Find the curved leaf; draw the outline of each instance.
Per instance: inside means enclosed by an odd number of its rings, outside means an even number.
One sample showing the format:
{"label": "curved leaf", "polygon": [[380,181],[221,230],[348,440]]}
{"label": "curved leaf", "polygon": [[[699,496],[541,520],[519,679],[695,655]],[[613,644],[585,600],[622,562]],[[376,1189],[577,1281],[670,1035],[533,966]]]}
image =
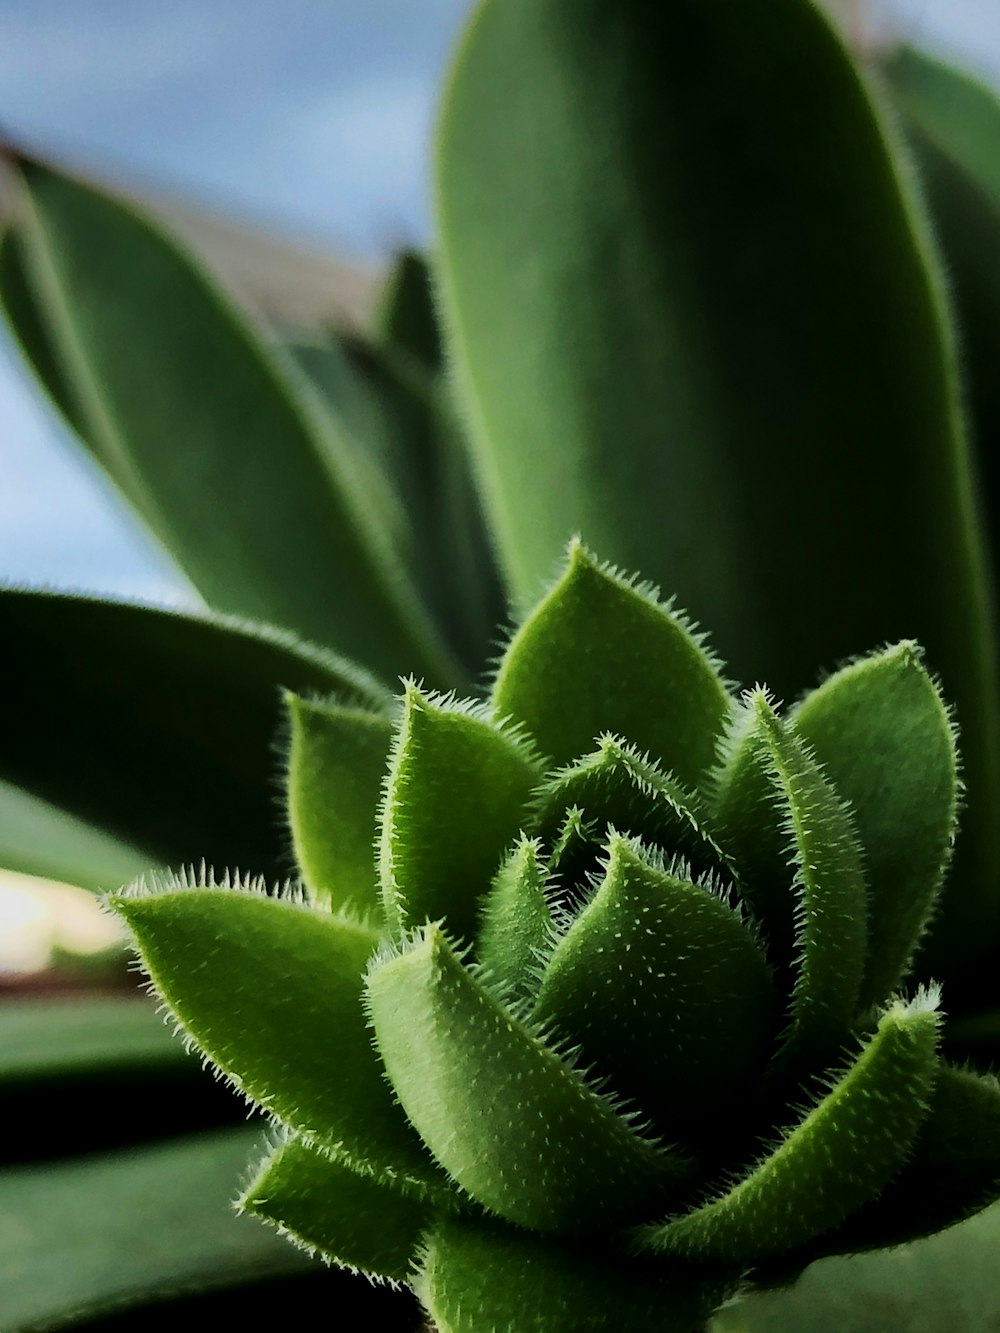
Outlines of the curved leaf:
{"label": "curved leaf", "polygon": [[[452,683],[455,671],[411,585],[361,463],[313,394],[303,391],[196,263],[129,206],[34,160],[17,159],[26,201],[14,259],[25,258],[20,286],[30,288],[33,314],[44,322],[43,341],[26,329],[25,352],[44,346],[58,370],[60,404],[71,400],[83,440],[213,607],[225,612],[266,619],[355,654],[381,672],[425,671],[442,683]],[[16,335],[24,302],[10,310]],[[54,376],[40,366],[42,380],[54,384]]]}
{"label": "curved leaf", "polygon": [[0,624],[6,685],[0,729],[0,776],[43,800],[142,850],[150,861],[200,863],[270,874],[286,874],[289,859],[273,803],[273,738],[281,717],[280,687],[336,695],[345,701],[382,709],[390,697],[358,668],[272,629],[215,618],[173,614],[137,606],[31,592],[0,591]]}
{"label": "curved leaf", "polygon": [[112,898],[108,902],[127,922],[146,970],[183,1030],[241,1091],[289,1126],[350,1157],[361,1169],[380,1170],[425,1181],[434,1177],[433,1169],[392,1098],[372,1047],[362,1003],[365,966],[377,944],[377,936],[366,927],[288,902],[236,887],[176,888]]}
{"label": "curved leaf", "polygon": [[587,1085],[583,1078],[516,1018],[461,963],[437,927],[430,926],[407,952],[374,966],[368,981],[369,1002],[379,1051],[404,1110],[435,1157],[463,1191],[503,1218],[538,1231],[577,1232],[602,1229],[631,1217],[646,1215],[671,1193],[686,1170],[685,1162],[636,1133],[610,1102]]}
{"label": "curved leaf", "polygon": [[288,759],[287,797],[296,861],[314,899],[337,910],[347,909],[380,921],[383,915],[374,855],[377,816],[392,734],[390,718],[372,711],[313,702],[288,693],[285,700],[291,717],[291,742]]}
{"label": "curved leaf", "polygon": [[[1000,693],[983,547],[976,519],[941,283],[922,222],[857,69],[816,5],[800,0],[683,0],[653,8],[644,0],[484,0],[466,33],[444,102],[437,171],[442,304],[491,516],[515,593],[528,602],[575,530],[611,560],[667,586],[699,622],[718,628],[716,647],[738,678],[765,680],[782,695],[800,689],[819,661],[840,661],[874,643],[911,636],[923,643],[966,732],[970,846],[962,915],[941,922],[951,950],[969,953],[1000,918]],[[643,745],[625,726],[605,724]]]}
{"label": "curved leaf", "polygon": [[542,959],[551,946],[555,925],[545,891],[548,876],[538,842],[522,835],[499,869],[484,902],[477,944],[477,957],[490,984],[496,984],[511,1002],[528,999],[537,990]]}
{"label": "curved leaf", "polygon": [[851,1067],[835,1082],[826,1097],[739,1183],[691,1212],[635,1232],[638,1249],[716,1263],[750,1262],[781,1253],[802,1240],[832,1228],[879,1193],[904,1164],[927,1111],[937,1066],[938,1017],[925,996],[908,1007],[897,1003],[881,1018],[878,1029]]}
{"label": "curved leaf", "polygon": [[318,1251],[327,1259],[377,1277],[405,1283],[412,1273],[423,1233],[434,1220],[438,1211],[422,1196],[401,1190],[396,1182],[359,1174],[350,1164],[296,1138],[290,1138],[263,1159],[239,1201],[239,1208],[276,1225],[286,1234],[308,1249]]}

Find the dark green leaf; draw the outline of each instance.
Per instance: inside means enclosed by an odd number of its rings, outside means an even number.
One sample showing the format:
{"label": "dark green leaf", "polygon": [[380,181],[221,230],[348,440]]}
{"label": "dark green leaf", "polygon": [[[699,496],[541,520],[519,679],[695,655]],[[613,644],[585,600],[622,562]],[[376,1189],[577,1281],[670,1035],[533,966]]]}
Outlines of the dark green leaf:
{"label": "dark green leaf", "polygon": [[434,1172],[391,1096],[374,1053],[362,1005],[365,966],[378,941],[371,930],[303,906],[235,888],[186,888],[110,899],[130,927],[146,970],[185,1032],[240,1090],[289,1126],[372,1167],[426,1181]]}
{"label": "dark green leaf", "polygon": [[307,1258],[253,1219],[234,1219],[231,1204],[235,1182],[259,1136],[259,1131],[241,1128],[110,1156],[92,1156],[59,1164],[5,1171],[0,1176],[0,1325],[6,1333],[33,1333],[65,1327],[119,1308],[145,1303],[204,1286],[223,1286],[306,1268]]}
{"label": "dark green leaf", "polygon": [[687,1164],[639,1135],[613,1106],[504,1007],[459,960],[439,930],[431,925],[408,951],[375,967],[369,978],[369,1000],[379,1050],[403,1107],[428,1147],[460,1188],[497,1215],[537,1231],[587,1231],[646,1214],[668,1200]]}
{"label": "dark green leaf", "polygon": [[427,259],[416,250],[403,250],[396,255],[388,277],[383,288],[376,320],[376,330],[381,340],[391,347],[423,365],[427,370],[435,373],[443,369],[444,359],[436,312],[432,276]]}
{"label": "dark green leaf", "polygon": [[[268,628],[63,596],[0,591],[0,637],[4,645],[5,694],[0,735],[0,773],[6,780],[120,840],[145,850],[148,861],[208,863],[268,874],[286,873],[289,859],[273,801],[273,737],[281,717],[279,687],[336,694],[347,702],[381,708],[389,697],[357,668]],[[93,868],[83,850],[79,876]]]}
{"label": "dark green leaf", "polygon": [[912,1005],[895,1004],[881,1019],[877,1031],[850,1067],[833,1084],[826,1096],[739,1182],[686,1215],[637,1230],[637,1244],[656,1253],[720,1263],[749,1262],[782,1253],[832,1227],[877,1195],[904,1164],[924,1118],[935,1077],[938,1019],[932,1005],[923,995]]}
{"label": "dark green leaf", "polygon": [[[836,662],[887,639],[918,638],[956,707],[966,738],[970,847],[961,915],[942,923],[952,946],[970,951],[1000,920],[1000,703],[982,538],[978,531],[942,292],[926,232],[858,71],[817,6],[800,0],[684,1],[653,7],[644,0],[485,0],[468,30],[445,98],[437,174],[442,308],[472,426],[488,507],[515,593],[530,602],[568,537],[577,530],[605,557],[667,586],[698,621],[717,630],[716,646],[738,678],[766,681],[785,696],[803,688],[819,661]],[[604,724],[645,746],[623,725]]]}
{"label": "dark green leaf", "polygon": [[732,1132],[732,1102],[763,1067],[774,1020],[774,1000],[769,969],[760,946],[738,913],[709,888],[689,882],[683,869],[670,870],[639,846],[614,833],[609,840],[605,876],[596,893],[555,947],[543,973],[533,1018],[581,1049],[582,1059],[619,1094],[635,1102],[664,1133],[689,1141]]}
{"label": "dark green leaf", "polygon": [[634,585],[595,559],[578,541],[572,541],[564,573],[516,633],[501,662],[492,692],[496,712],[524,724],[543,751],[562,764],[588,753],[601,733],[615,733],[647,753],[684,784],[697,785],[715,758],[716,743],[731,703],[714,661],[682,618],[660,603],[651,589]]}
{"label": "dark green leaf", "polygon": [[367,710],[311,702],[290,694],[285,699],[291,716],[291,743],[288,760],[287,801],[297,863],[315,900],[338,910],[345,908],[379,921],[383,915],[374,855],[376,820],[393,728],[387,716]]}
{"label": "dark green leaf", "polygon": [[412,669],[451,684],[454,670],[410,583],[367,472],[313,394],[303,391],[196,263],[129,206],[34,161],[19,162],[26,202],[18,233],[34,312],[44,320],[44,339],[26,348],[45,345],[58,369],[61,401],[72,400],[83,439],[212,606],[223,611],[272,621],[352,653],[386,674]]}

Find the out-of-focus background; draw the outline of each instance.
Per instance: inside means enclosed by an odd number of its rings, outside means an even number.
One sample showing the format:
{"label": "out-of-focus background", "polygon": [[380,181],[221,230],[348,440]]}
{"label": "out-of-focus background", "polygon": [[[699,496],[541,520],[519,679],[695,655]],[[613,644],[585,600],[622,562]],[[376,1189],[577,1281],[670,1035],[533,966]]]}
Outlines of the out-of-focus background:
{"label": "out-of-focus background", "polygon": [[[0,0],[0,124],[7,135],[86,171],[171,207],[177,220],[242,271],[284,262],[287,284],[301,283],[302,299],[343,299],[346,313],[364,301],[365,277],[394,246],[428,238],[427,157],[435,94],[444,60],[471,0],[172,0],[171,5],[134,0]],[[193,597],[90,464],[70,449],[40,401],[4,334],[0,333],[0,580],[71,587],[182,605]],[[994,0],[882,0],[874,17],[1000,81],[1000,8]],[[226,227],[214,231],[204,217],[250,223],[254,231],[294,242],[294,251],[267,250],[255,235],[240,246]],[[876,8],[853,0],[829,0],[846,11]],[[347,271],[316,256],[344,260]]]}
{"label": "out-of-focus background", "polygon": [[[261,306],[279,299],[294,318],[344,320],[362,318],[383,260],[395,247],[429,240],[428,156],[435,97],[447,53],[472,0],[171,0],[0,0],[0,135],[133,195],[159,210],[242,296]],[[197,600],[96,469],[64,436],[0,327],[0,581],[77,589],[182,607]],[[895,33],[948,54],[988,79],[1000,82],[1000,5],[991,0],[824,0],[854,35]],[[99,952],[113,940],[108,923],[77,890],[0,874],[0,973],[41,969],[61,947],[77,954]],[[0,177],[0,218],[11,198]]]}

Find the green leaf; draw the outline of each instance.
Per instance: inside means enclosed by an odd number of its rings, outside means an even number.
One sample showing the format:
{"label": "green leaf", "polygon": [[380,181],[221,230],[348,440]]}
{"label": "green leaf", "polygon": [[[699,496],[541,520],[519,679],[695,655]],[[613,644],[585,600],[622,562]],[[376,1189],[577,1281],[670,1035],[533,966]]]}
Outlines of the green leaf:
{"label": "green leaf", "polygon": [[[715,644],[737,678],[766,681],[786,698],[801,689],[819,661],[837,662],[873,643],[913,636],[923,644],[966,733],[970,844],[964,918],[946,923],[950,950],[969,952],[1000,921],[1000,694],[983,541],[977,522],[942,290],[924,224],[859,72],[816,5],[799,0],[681,0],[653,8],[644,0],[484,0],[465,35],[444,101],[437,164],[440,297],[494,530],[516,596],[529,603],[569,535],[577,531],[608,559],[668,587],[699,623],[717,628]],[[637,743],[650,744],[613,720],[600,725]]]}
{"label": "green leaf", "polygon": [[[64,417],[70,428],[82,439],[86,433],[86,421],[60,363],[58,348],[52,343],[44,309],[40,307],[28,273],[24,239],[8,227],[0,236],[0,303],[14,337],[41,386]],[[127,478],[120,474],[114,478],[121,487],[127,486]]]}
{"label": "green leaf", "polygon": [[652,590],[630,583],[593,558],[580,542],[572,541],[563,575],[518,629],[501,662],[492,694],[495,711],[525,724],[542,750],[563,764],[591,750],[597,737],[606,732],[617,734],[650,754],[683,783],[696,786],[714,760],[716,743],[731,703],[714,661],[682,618],[660,603]]}
{"label": "green leaf", "polygon": [[928,1111],[903,1170],[890,1182],[878,1197],[831,1235],[819,1239],[817,1257],[881,1248],[939,1232],[1000,1200],[1000,1085],[996,1078],[942,1065],[931,1094]]}
{"label": "green leaf", "polygon": [[6,1000],[0,1008],[0,1087],[29,1081],[118,1071],[169,1068],[187,1064],[190,1058],[151,1005],[135,998],[91,997],[75,997],[71,1003],[58,999]]}
{"label": "green leaf", "polygon": [[813,1066],[837,1053],[856,1017],[867,946],[865,878],[851,815],[797,734],[779,719],[763,690],[747,695],[744,717],[737,722],[719,772],[716,810],[720,841],[739,867],[741,891],[767,938],[770,958],[780,973],[792,980],[791,1027],[786,1039],[785,1055],[794,1061],[805,1056]]}
{"label": "green leaf", "polygon": [[[273,804],[273,738],[281,717],[279,687],[337,695],[347,702],[380,709],[389,697],[359,669],[271,628],[44,593],[0,591],[0,637],[4,645],[5,694],[0,729],[0,777],[144,853],[146,862],[200,862],[271,874],[285,873],[289,857]],[[82,849],[79,875],[87,875],[89,851]]]}
{"label": "green leaf", "polygon": [[938,1019],[933,1007],[937,996],[922,995],[909,1006],[896,1002],[881,1018],[877,1031],[851,1066],[832,1085],[828,1094],[736,1185],[687,1214],[635,1232],[640,1250],[721,1263],[749,1262],[779,1254],[835,1226],[879,1193],[904,1164],[926,1113],[937,1066]]}
{"label": "green leaf", "polygon": [[109,902],[130,926],[144,966],[181,1027],[243,1093],[286,1124],[366,1166],[426,1181],[434,1175],[429,1163],[394,1102],[375,1057],[361,1002],[365,967],[378,939],[368,927],[238,887],[183,888],[159,890],[145,896],[114,896]]}
{"label": "green leaf", "polygon": [[400,930],[434,919],[446,919],[451,933],[471,939],[477,927],[481,901],[504,854],[521,828],[525,804],[541,772],[529,748],[517,735],[493,725],[478,706],[431,699],[410,683],[406,688],[403,713],[389,771],[380,838],[380,873],[387,917]]}
{"label": "green leaf", "polygon": [[667,1330],[671,1333],[695,1333],[714,1305],[726,1294],[723,1284],[699,1284],[688,1277],[660,1277],[638,1270],[636,1263],[615,1263],[605,1252],[597,1253],[531,1237],[498,1224],[462,1222],[444,1220],[431,1234],[416,1290],[440,1333],[483,1333],[483,1329],[522,1333],[648,1333],[652,1330]]}
{"label": "green leaf", "polygon": [[729,870],[727,859],[702,822],[700,802],[633,747],[611,735],[599,736],[597,750],[548,777],[535,795],[539,832],[548,842],[559,842],[569,810],[577,809],[602,840],[609,827],[653,843],[667,853],[683,855],[700,874]]}
{"label": "green leaf", "polygon": [[281,1232],[336,1263],[404,1283],[411,1276],[422,1234],[435,1218],[436,1211],[423,1196],[402,1190],[395,1181],[359,1174],[350,1163],[295,1138],[289,1138],[263,1159],[239,1202],[240,1209],[277,1225]]}
{"label": "green leaf", "polygon": [[20,159],[25,201],[19,232],[34,309],[45,321],[45,340],[58,366],[65,392],[73,401],[84,441],[211,605],[220,611],[269,620],[356,655],[383,673],[420,669],[444,684],[454,680],[454,668],[423,609],[349,444],[342,440],[317,396],[304,391],[195,262],[130,207],[40,163]]}
{"label": "green leaf", "polygon": [[485,978],[498,985],[509,1002],[515,1003],[533,996],[537,989],[542,959],[551,948],[555,925],[545,892],[548,876],[539,841],[522,836],[499,869],[485,899],[476,950]]}
{"label": "green leaf", "polygon": [[864,855],[868,892],[868,956],[861,1003],[876,1003],[900,983],[935,904],[949,857],[957,820],[957,760],[953,728],[945,706],[914,645],[906,642],[846,666],[805,698],[792,715],[792,728],[809,746],[840,797],[849,805]]}
{"label": "green leaf", "polygon": [[823,1261],[811,1266],[791,1288],[753,1296],[719,1314],[710,1326],[712,1333],[869,1333],[885,1333],[889,1329],[917,1333],[954,1333],[958,1330],[988,1330],[1000,1321],[1000,1285],[997,1281],[996,1257],[1000,1236],[1000,1206],[932,1238],[878,1253]]}
{"label": "green leaf", "polygon": [[386,716],[364,710],[314,702],[287,693],[286,701],[291,721],[291,742],[288,760],[287,797],[296,861],[315,900],[338,910],[346,908],[378,922],[383,915],[373,851],[377,816],[393,727]]}
{"label": "green leaf", "polygon": [[91,825],[8,783],[0,781],[0,865],[6,869],[74,885],[96,891],[109,891],[129,881],[151,864],[152,856],[107,835]]}
{"label": "green leaf", "polygon": [[495,565],[484,529],[481,503],[474,487],[464,441],[450,398],[450,386],[410,358],[345,335],[325,342],[292,344],[288,349],[320,393],[344,437],[354,450],[355,466],[367,476],[369,489],[379,495],[382,522],[393,534],[400,555],[420,589],[422,597],[472,675],[479,672],[504,610]]}
{"label": "green leaf", "polygon": [[645,1215],[664,1205],[687,1164],[638,1134],[608,1100],[589,1087],[582,1077],[503,1006],[459,960],[438,928],[429,925],[410,950],[373,968],[368,982],[369,1001],[378,1047],[401,1104],[433,1154],[460,1188],[500,1217],[538,1231],[586,1232]]}
{"label": "green leaf", "polygon": [[631,1099],[665,1134],[710,1139],[718,1130],[722,1106],[725,1135],[732,1135],[732,1097],[749,1087],[764,1065],[775,1014],[770,972],[762,951],[740,915],[707,886],[691,883],[682,867],[668,869],[640,845],[613,833],[608,843],[605,875],[595,894],[553,950],[542,977],[533,1019],[580,1048],[582,1059],[608,1081],[617,1094]]}
{"label": "green leaf", "polygon": [[429,264],[424,256],[415,250],[402,250],[395,257],[382,291],[376,319],[376,331],[381,340],[394,350],[412,358],[430,371],[437,372],[444,368],[444,358],[434,301],[433,283]]}
{"label": "green leaf", "polygon": [[142,1149],[2,1172],[0,1176],[0,1272],[0,1324],[6,1333],[31,1333],[63,1327],[122,1308],[144,1304],[204,1286],[226,1286],[306,1268],[306,1257],[251,1218],[234,1219],[230,1203],[234,1182],[259,1136],[259,1131],[240,1128]]}

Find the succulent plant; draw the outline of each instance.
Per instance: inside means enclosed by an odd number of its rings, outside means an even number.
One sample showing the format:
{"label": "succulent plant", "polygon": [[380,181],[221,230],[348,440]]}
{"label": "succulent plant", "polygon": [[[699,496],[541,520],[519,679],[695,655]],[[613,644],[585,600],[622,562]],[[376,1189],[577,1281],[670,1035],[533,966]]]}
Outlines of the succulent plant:
{"label": "succulent plant", "polygon": [[432,694],[410,680],[394,706],[373,711],[292,698],[287,807],[306,888],[269,897],[251,882],[172,877],[110,899],[131,929],[145,968],[185,1036],[280,1128],[240,1204],[336,1262],[415,1287],[440,1331],[693,1328],[734,1292],[794,1277],[812,1258],[896,1243],[948,1226],[1000,1197],[1000,1085],[942,1062],[937,988],[901,990],[938,897],[953,841],[959,789],[953,723],[915,644],[906,641],[845,665],[784,715],[762,687],[735,696],[700,634],[650,587],[625,579],[574,542],[562,575],[515,632],[501,657],[486,704]]}

